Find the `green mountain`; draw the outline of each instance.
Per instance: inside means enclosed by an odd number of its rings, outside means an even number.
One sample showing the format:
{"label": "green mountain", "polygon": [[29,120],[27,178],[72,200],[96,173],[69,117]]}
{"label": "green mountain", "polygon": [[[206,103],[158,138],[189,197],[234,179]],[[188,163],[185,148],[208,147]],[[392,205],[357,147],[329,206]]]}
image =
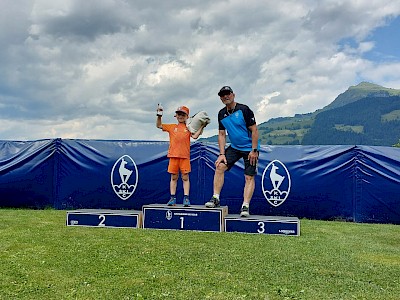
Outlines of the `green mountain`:
{"label": "green mountain", "polygon": [[[363,82],[357,85],[349,87],[345,92],[341,94],[331,103],[322,109],[306,114],[297,114],[293,117],[287,117],[273,118],[266,122],[259,124],[259,135],[262,144],[279,145],[308,145],[312,144],[351,145],[372,145],[391,146],[399,142],[400,138],[400,90],[387,88],[371,83]],[[217,135],[203,140],[217,142]]]}
{"label": "green mountain", "polygon": [[325,145],[329,144],[352,145],[370,145],[391,146],[397,143],[400,137],[400,96],[385,96],[383,97],[369,97],[358,100],[346,105],[320,112],[315,118],[313,126],[310,129],[304,136],[302,142],[303,145]]}
{"label": "green mountain", "polygon": [[400,94],[400,90],[393,89],[387,88],[374,84],[366,82],[362,82],[356,86],[352,86],[346,91],[338,96],[333,102],[326,106],[323,110],[331,109],[340,107],[351,103],[364,98],[374,97],[378,97],[399,96]]}

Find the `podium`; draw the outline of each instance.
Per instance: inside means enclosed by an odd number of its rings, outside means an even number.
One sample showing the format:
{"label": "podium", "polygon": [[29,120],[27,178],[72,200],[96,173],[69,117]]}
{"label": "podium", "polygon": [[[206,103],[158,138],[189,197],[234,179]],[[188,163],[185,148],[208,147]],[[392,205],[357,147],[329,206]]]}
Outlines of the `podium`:
{"label": "podium", "polygon": [[144,205],[142,210],[143,212],[143,228],[179,230],[209,231],[212,232],[220,232],[224,231],[224,218],[228,213],[228,207],[226,206],[215,208],[206,208],[205,206],[193,205],[189,207],[185,207],[182,205],[170,206],[155,204]]}
{"label": "podium", "polygon": [[215,232],[234,232],[258,234],[266,234],[296,236],[300,236],[300,220],[296,217],[251,215],[245,219],[236,214],[228,214],[228,206],[223,206],[216,208],[207,208],[202,205],[193,205],[189,207],[184,207],[183,205],[169,206],[162,204],[151,204],[143,206],[141,211],[137,210],[118,210],[96,209],[86,209],[67,211],[67,215],[66,226],[73,226],[133,228],[175,230],[185,230]]}
{"label": "podium", "polygon": [[140,228],[142,224],[142,212],[135,210],[115,210],[93,209],[80,209],[82,210],[67,211],[67,215],[66,226],[79,226],[102,227],[108,227],[131,228]]}
{"label": "podium", "polygon": [[285,235],[289,235],[300,236],[300,220],[296,217],[267,216],[255,215],[251,215],[246,218],[242,218],[238,215],[227,215],[224,220],[225,220],[225,232],[240,232],[244,233],[265,234]]}

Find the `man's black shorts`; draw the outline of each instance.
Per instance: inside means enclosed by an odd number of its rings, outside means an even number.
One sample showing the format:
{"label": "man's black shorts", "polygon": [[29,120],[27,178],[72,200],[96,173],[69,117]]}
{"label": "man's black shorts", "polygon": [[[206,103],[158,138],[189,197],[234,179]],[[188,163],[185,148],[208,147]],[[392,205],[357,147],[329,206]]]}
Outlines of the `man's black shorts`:
{"label": "man's black shorts", "polygon": [[250,162],[248,158],[250,151],[242,151],[235,149],[230,146],[225,150],[225,158],[226,156],[228,170],[230,170],[233,166],[240,158],[244,158],[244,173],[245,175],[254,176],[257,174],[257,165],[254,166],[250,164]]}

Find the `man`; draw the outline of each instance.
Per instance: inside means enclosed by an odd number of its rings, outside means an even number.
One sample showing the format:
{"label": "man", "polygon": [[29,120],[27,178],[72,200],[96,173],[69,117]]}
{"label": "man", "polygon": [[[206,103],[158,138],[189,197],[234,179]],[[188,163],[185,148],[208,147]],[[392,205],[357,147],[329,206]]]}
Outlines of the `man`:
{"label": "man", "polygon": [[[232,168],[232,167],[239,159],[243,158],[245,167],[244,171],[245,179],[245,183],[243,195],[243,201],[240,214],[241,217],[249,217],[249,206],[255,187],[255,182],[254,178],[257,173],[257,165],[259,154],[259,148],[258,131],[253,111],[246,105],[235,102],[235,95],[230,86],[223,86],[218,93],[218,94],[225,107],[219,111],[218,116],[219,129],[218,142],[220,153],[218,158],[215,163],[216,168],[214,178],[213,189],[214,189],[212,198],[204,205],[209,208],[220,207],[220,192],[224,183],[224,173]],[[226,143],[226,133],[228,133],[231,145],[225,149]]]}

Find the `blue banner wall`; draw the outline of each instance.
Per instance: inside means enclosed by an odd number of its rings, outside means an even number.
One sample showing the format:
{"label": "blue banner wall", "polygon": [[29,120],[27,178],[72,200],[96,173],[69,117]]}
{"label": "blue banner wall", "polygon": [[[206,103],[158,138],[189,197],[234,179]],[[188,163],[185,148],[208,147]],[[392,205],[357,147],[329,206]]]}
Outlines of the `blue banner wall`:
{"label": "blue banner wall", "polygon": [[[169,177],[166,173],[168,162],[167,156],[168,142],[112,141],[80,140],[64,140],[59,147],[57,166],[57,200],[55,207],[59,209],[84,208],[127,209],[141,209],[143,204],[160,203],[165,202],[169,193]],[[119,170],[130,173],[128,180],[126,174],[122,180]],[[127,162],[124,166],[122,161]]]}
{"label": "blue banner wall", "polygon": [[[354,218],[353,211],[353,191],[354,187],[353,174],[355,149],[348,146],[276,146],[274,147],[268,147],[260,162],[260,166],[264,173],[260,183],[267,190],[271,190],[271,169],[266,167],[271,161],[277,161],[282,164],[274,163],[279,166],[276,173],[286,177],[283,181],[284,183],[290,175],[291,182],[291,186],[286,200],[278,206],[266,205],[265,201],[267,194],[263,195],[258,193],[262,190],[257,188],[255,195],[262,214],[269,215],[273,214],[286,215],[316,219],[329,219],[336,218],[351,220]],[[287,167],[287,171],[283,170],[283,165]]]}
{"label": "blue banner wall", "polygon": [[[0,207],[28,207],[37,208],[52,207],[59,209],[101,208],[106,209],[140,209],[147,204],[162,204],[168,202],[170,176],[167,172],[169,142],[116,140],[73,140],[55,139],[22,142],[14,141],[0,141]],[[301,218],[332,220],[338,219],[350,221],[400,224],[400,149],[388,147],[348,146],[261,146],[256,185],[250,208],[251,214],[282,216],[295,216]],[[217,144],[196,142],[191,145],[191,203],[202,206],[213,194],[214,163],[220,153]],[[229,213],[238,213],[242,202],[244,185],[243,162],[239,161],[225,176],[225,182],[221,195],[221,205],[229,205]],[[183,197],[182,182],[179,178],[177,194],[179,204]]]}
{"label": "blue banner wall", "polygon": [[7,207],[29,207],[33,208],[54,207],[54,194],[53,187],[55,178],[54,173],[54,154],[56,150],[56,143],[52,140],[42,140],[33,142],[0,141],[0,206]]}
{"label": "blue banner wall", "polygon": [[357,165],[355,179],[356,177],[355,199],[356,203],[355,208],[355,217],[356,221],[363,222],[395,223],[400,224],[400,148],[376,147],[363,146],[357,153]]}

